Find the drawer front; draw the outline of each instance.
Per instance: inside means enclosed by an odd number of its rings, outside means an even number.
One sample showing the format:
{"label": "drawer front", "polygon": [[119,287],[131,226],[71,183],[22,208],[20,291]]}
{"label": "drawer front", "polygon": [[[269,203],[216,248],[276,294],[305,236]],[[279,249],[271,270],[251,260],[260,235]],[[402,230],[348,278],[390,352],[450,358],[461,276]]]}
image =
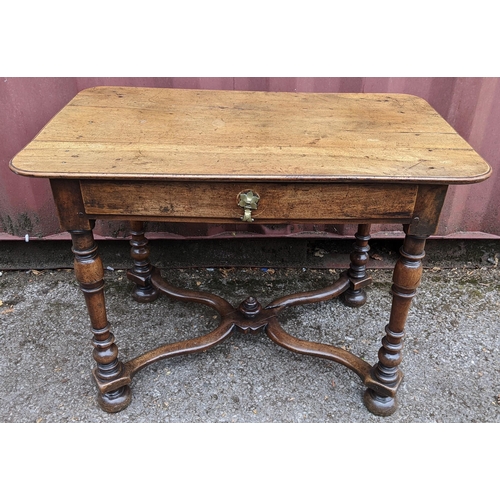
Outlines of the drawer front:
{"label": "drawer front", "polygon": [[304,221],[381,220],[403,220],[411,217],[416,199],[417,186],[407,185],[379,184],[276,183],[174,182],[126,181],[81,181],[81,190],[87,215],[112,216],[127,218],[158,218],[174,221],[213,221],[234,223],[242,220],[246,211],[240,194],[250,191],[259,198],[247,212],[256,223],[280,223]]}

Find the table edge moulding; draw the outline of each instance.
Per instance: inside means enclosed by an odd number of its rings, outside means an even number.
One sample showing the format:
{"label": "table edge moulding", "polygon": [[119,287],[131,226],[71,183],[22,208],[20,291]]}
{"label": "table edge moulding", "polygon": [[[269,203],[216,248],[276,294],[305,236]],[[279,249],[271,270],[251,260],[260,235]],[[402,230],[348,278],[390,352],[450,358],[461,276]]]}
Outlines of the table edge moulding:
{"label": "table edge moulding", "polygon": [[[406,318],[420,281],[426,239],[435,232],[449,185],[482,182],[492,173],[490,167],[428,103],[419,97],[403,94],[345,94],[225,91],[121,87],[97,87],[84,90],[72,99],[9,164],[16,174],[49,179],[62,228],[72,235],[75,274],[84,295],[90,319],[96,366],[94,373],[100,407],[109,412],[121,411],[131,403],[131,380],[144,366],[174,356],[205,351],[236,333],[266,334],[273,342],[293,352],[325,358],[341,364],[356,373],[365,387],[364,403],[370,412],[386,417],[397,409],[397,391],[403,376],[400,367]],[[152,264],[144,226],[146,221],[279,224],[314,222],[358,225],[349,266],[332,285],[322,289],[288,295],[263,306],[252,295],[235,307],[216,294],[173,287]],[[150,302],[163,295],[175,300],[192,301],[213,308],[221,321],[213,331],[192,339],[162,345],[128,361],[121,360],[107,316],[104,292],[104,272],[92,231],[96,219],[129,220],[131,264],[127,277],[134,283],[133,298],[139,302]],[[345,349],[292,337],[281,326],[277,315],[286,308],[340,297],[347,306],[360,307],[366,302],[371,277],[367,274],[370,228],[373,223],[402,224],[405,235],[393,276],[391,311],[376,363],[371,364]]]}

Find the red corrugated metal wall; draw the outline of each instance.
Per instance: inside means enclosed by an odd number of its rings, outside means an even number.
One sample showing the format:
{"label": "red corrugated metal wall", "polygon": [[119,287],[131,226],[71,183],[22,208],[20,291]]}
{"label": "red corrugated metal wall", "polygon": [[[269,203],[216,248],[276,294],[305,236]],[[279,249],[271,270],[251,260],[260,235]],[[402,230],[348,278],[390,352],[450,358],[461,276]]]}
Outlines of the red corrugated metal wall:
{"label": "red corrugated metal wall", "polygon": [[[51,117],[82,89],[98,85],[113,85],[213,89],[306,92],[391,92],[414,94],[426,99],[479,153],[493,167],[493,174],[486,182],[475,185],[450,187],[437,235],[459,237],[500,236],[500,78],[317,78],[307,77],[295,78],[15,78],[1,77],[0,85],[0,240],[14,236],[51,237],[60,232],[48,181],[17,176],[8,169],[8,161],[36,135]],[[214,236],[228,228],[200,225],[181,228],[167,225],[157,227],[165,234],[174,231],[178,234],[187,237]],[[281,228],[275,231],[253,225],[252,230],[259,234],[299,235],[300,231],[314,228]],[[122,226],[115,223],[99,224],[96,232],[109,238],[119,234]],[[399,228],[388,226],[377,226],[379,233]],[[325,227],[333,234],[342,228]],[[352,234],[352,228],[347,227],[343,234]]]}

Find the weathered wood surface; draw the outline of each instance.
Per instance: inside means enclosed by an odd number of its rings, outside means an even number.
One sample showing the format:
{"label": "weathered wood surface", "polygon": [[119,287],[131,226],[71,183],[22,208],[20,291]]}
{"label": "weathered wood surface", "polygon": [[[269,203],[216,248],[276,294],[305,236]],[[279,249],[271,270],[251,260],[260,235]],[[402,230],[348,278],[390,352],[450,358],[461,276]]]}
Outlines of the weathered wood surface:
{"label": "weathered wood surface", "polygon": [[60,178],[198,180],[347,181],[440,183],[444,184],[480,182],[489,176],[490,168],[435,110],[421,98],[402,94],[323,94],[190,90],[156,88],[98,87],[82,91],[56,115],[31,143],[12,160],[11,167],[16,173],[30,176]]}
{"label": "weathered wood surface", "polygon": [[237,204],[239,192],[252,188],[260,197],[257,209],[251,212],[256,221],[267,222],[283,222],[309,220],[320,221],[370,219],[408,219],[412,214],[418,186],[382,184],[367,185],[363,184],[271,183],[187,182],[117,181],[81,181],[81,189],[86,211],[89,216],[160,217],[175,221],[208,219],[233,222],[240,220],[244,210]]}
{"label": "weathered wood surface", "polygon": [[[266,332],[270,339],[293,352],[322,357],[345,365],[359,375],[367,388],[363,402],[376,415],[389,415],[397,409],[396,393],[401,382],[402,341],[410,304],[420,281],[425,240],[435,230],[449,184],[478,182],[488,177],[491,169],[425,101],[408,95],[359,94],[310,94],[204,91],[100,87],[84,91],[72,100],[11,163],[12,169],[20,174],[49,177],[62,226],[72,234],[76,275],[85,297],[91,322],[96,368],[93,375],[100,391],[98,400],[103,409],[111,413],[124,409],[131,401],[130,383],[133,375],[145,366],[176,355],[201,352],[222,342],[235,331],[242,333]],[[153,218],[177,221],[239,221],[244,210],[252,212],[243,218],[269,222],[320,221],[360,222],[348,271],[331,287],[285,296],[264,308],[251,296],[236,309],[223,299],[207,292],[186,290],[168,285],[150,263],[148,244],[141,221]],[[136,284],[134,298],[142,302],[154,301],[160,291],[173,299],[192,301],[213,307],[220,314],[221,324],[209,334],[157,348],[122,364],[106,315],[102,266],[92,234],[93,220],[107,217],[132,220],[131,254],[134,264],[127,276]],[[360,306],[367,300],[363,288],[372,281],[366,274],[370,223],[377,220],[403,223],[406,235],[394,273],[391,314],[375,366],[340,348],[293,338],[279,325],[277,314],[281,308],[334,298],[344,294],[347,305]],[[258,206],[253,196],[240,200],[239,193],[259,194]]]}

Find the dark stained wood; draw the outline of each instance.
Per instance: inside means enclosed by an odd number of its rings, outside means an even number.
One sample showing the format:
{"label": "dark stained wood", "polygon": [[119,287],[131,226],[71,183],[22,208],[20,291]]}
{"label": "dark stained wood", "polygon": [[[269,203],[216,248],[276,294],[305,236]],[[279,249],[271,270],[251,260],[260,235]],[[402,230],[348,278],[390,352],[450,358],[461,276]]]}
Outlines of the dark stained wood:
{"label": "dark stained wood", "polygon": [[[162,359],[207,350],[236,333],[266,333],[272,341],[293,352],[321,357],[342,364],[359,375],[366,389],[363,403],[375,415],[388,416],[397,409],[397,392],[403,376],[400,368],[404,331],[410,305],[421,279],[425,241],[436,229],[448,185],[480,182],[490,176],[491,168],[426,102],[413,96],[382,94],[310,94],[204,91],[102,87],[80,92],[9,165],[17,174],[50,178],[62,228],[72,234],[76,276],[85,297],[93,335],[94,377],[99,390],[98,402],[106,412],[122,411],[131,401],[131,378],[144,367]],[[175,287],[166,282],[150,262],[150,252],[142,221],[249,223],[252,219],[261,223],[298,222],[359,223],[349,267],[335,283],[322,289],[286,295],[263,307],[251,296],[236,307],[217,295]],[[102,264],[91,231],[98,217],[132,221],[130,249],[133,264],[127,275],[135,284],[133,298],[141,303],[155,300],[160,293],[172,299],[200,303],[215,309],[221,322],[213,331],[192,339],[161,346],[122,364],[106,315]],[[375,365],[337,347],[293,338],[279,325],[278,314],[285,308],[341,297],[348,306],[363,306],[367,297],[364,288],[372,282],[367,273],[370,225],[376,222],[402,223],[406,236],[393,274],[392,309]]]}
{"label": "dark stained wood", "polygon": [[349,287],[349,279],[345,273],[332,286],[318,290],[297,293],[272,302],[264,308],[252,297],[247,298],[237,307],[232,306],[222,298],[210,293],[183,289],[171,285],[162,278],[159,270],[153,268],[152,283],[158,291],[172,299],[184,301],[193,301],[209,306],[220,314],[220,323],[216,329],[205,335],[188,340],[161,346],[125,363],[120,375],[110,380],[99,380],[98,385],[101,393],[116,390],[131,383],[133,376],[145,367],[157,361],[175,356],[201,352],[213,347],[229,337],[234,333],[253,334],[264,332],[275,342],[291,351],[321,357],[339,362],[354,371],[364,380],[370,377],[371,365],[343,349],[324,344],[303,341],[285,333],[278,323],[277,316],[284,308],[328,300],[338,296]]}
{"label": "dark stained wood", "polygon": [[89,230],[93,228],[93,223],[88,218],[86,214],[79,183],[77,180],[59,179],[50,179],[51,187],[58,214],[61,227],[63,230],[78,229]]}
{"label": "dark stained wood", "polygon": [[417,195],[417,187],[411,185],[377,184],[373,185],[361,184],[350,185],[326,183],[315,183],[293,184],[287,183],[171,182],[92,181],[81,181],[81,187],[86,212],[95,217],[114,215],[122,217],[131,215],[149,218],[159,217],[171,221],[199,221],[203,219],[232,223],[241,221],[243,210],[238,204],[237,196],[242,191],[251,190],[260,196],[257,209],[251,212],[256,222],[271,223],[294,221],[324,221],[341,220],[346,221],[364,218],[403,221],[410,220]]}
{"label": "dark stained wood", "polygon": [[196,302],[213,308],[222,315],[230,313],[234,308],[224,299],[208,292],[189,290],[173,286],[163,280],[158,269],[153,269],[151,280],[153,285],[162,293],[173,299],[181,301]]}
{"label": "dark stained wood", "polygon": [[127,275],[128,279],[134,282],[135,286],[132,292],[132,296],[137,302],[144,303],[154,301],[158,296],[158,290],[151,285],[151,273],[153,268],[149,260],[150,253],[148,241],[144,235],[144,223],[140,221],[130,221],[130,230],[131,238],[130,242],[131,248],[131,256],[133,263],[133,268],[127,271]]}
{"label": "dark stained wood", "polygon": [[334,284],[319,290],[291,294],[275,300],[270,303],[267,308],[276,310],[276,314],[282,309],[286,307],[295,306],[311,303],[329,300],[339,296],[349,288],[350,284],[350,280],[347,274],[343,273],[339,279]]}
{"label": "dark stained wood", "polygon": [[408,234],[427,237],[435,233],[438,224],[441,211],[445,199],[448,186],[436,185],[419,185],[417,196],[413,213],[412,221],[408,229]]}
{"label": "dark stained wood", "polygon": [[330,345],[298,339],[290,335],[284,330],[276,319],[273,319],[268,326],[267,330],[267,334],[270,339],[277,344],[289,350],[298,354],[304,354],[327,359],[343,365],[355,372],[361,378],[363,382],[367,379],[371,366],[359,357],[341,348],[335,347]]}
{"label": "dark stained wood", "polygon": [[370,224],[360,224],[355,235],[354,249],[350,255],[350,267],[348,271],[348,275],[352,281],[349,289],[344,293],[343,298],[345,304],[351,307],[359,307],[366,303],[367,297],[366,292],[363,287],[357,285],[361,282],[366,287],[366,266],[369,260],[368,252],[370,248],[368,243],[370,239]]}
{"label": "dark stained wood", "polygon": [[[393,387],[396,391],[403,377],[401,370],[398,367],[402,359],[402,353],[404,330],[411,302],[416,293],[422,274],[422,260],[425,255],[424,250],[426,239],[407,234],[400,252],[400,257],[395,267],[393,279],[392,294],[393,298],[389,323],[384,330],[386,334],[382,340],[382,346],[378,354],[379,361],[374,367],[372,373],[373,377],[386,387]],[[383,416],[391,415],[397,408],[397,402],[395,394],[389,396],[385,391],[381,393],[374,388],[366,389],[364,401],[370,412]]]}
{"label": "dark stained wood", "polygon": [[[84,295],[91,323],[94,349],[93,356],[97,364],[94,374],[97,384],[103,381],[115,380],[120,375],[122,370],[122,365],[118,358],[118,349],[116,345],[114,336],[110,331],[110,326],[107,318],[104,294],[103,268],[101,259],[98,255],[98,250],[90,230],[71,230],[73,245],[72,249],[75,257],[74,266],[76,278]],[[131,394],[129,386],[123,386],[111,391],[99,394],[98,401],[101,407],[107,412],[118,412],[130,404]]]}

